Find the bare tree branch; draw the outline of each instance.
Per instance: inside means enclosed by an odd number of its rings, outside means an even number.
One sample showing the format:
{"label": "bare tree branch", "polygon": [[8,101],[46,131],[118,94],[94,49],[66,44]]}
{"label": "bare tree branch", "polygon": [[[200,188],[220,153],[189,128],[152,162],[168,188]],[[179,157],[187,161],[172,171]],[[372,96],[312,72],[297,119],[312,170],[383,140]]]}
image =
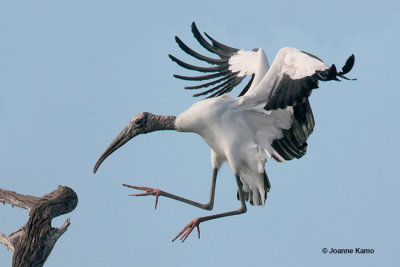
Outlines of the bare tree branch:
{"label": "bare tree branch", "polygon": [[33,204],[39,200],[41,198],[32,196],[19,194],[15,192],[6,190],[0,189],[0,202],[7,203],[11,205],[30,210]]}
{"label": "bare tree branch", "polygon": [[14,252],[14,247],[10,238],[5,235],[6,234],[1,233],[0,236],[0,243],[4,244],[5,247],[12,252]]}
{"label": "bare tree branch", "polygon": [[66,232],[70,224],[70,218],[66,219],[64,225],[60,228],[51,227],[51,220],[56,217],[71,212],[77,206],[78,198],[76,194],[72,189],[59,185],[58,189],[40,198],[16,193],[16,192],[0,189],[0,201],[29,210],[29,220],[23,227],[7,236],[0,233],[0,241],[6,248],[14,253],[13,258],[13,267],[28,266],[43,266],[51,252],[56,242],[61,235]]}

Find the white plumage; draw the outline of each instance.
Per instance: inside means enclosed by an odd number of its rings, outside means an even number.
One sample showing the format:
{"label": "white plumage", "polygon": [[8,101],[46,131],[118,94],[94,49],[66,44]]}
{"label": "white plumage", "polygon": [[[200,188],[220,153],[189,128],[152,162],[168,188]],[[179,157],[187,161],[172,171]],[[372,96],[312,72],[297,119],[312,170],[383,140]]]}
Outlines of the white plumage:
{"label": "white plumage", "polygon": [[244,192],[252,191],[252,203],[259,204],[264,204],[265,199],[264,168],[266,157],[270,157],[274,155],[282,160],[284,160],[271,146],[273,140],[278,139],[282,137],[282,129],[289,129],[292,123],[290,108],[287,110],[279,110],[267,111],[258,105],[253,106],[250,100],[253,100],[246,95],[238,98],[233,98],[227,94],[218,97],[202,100],[196,103],[184,112],[177,116],[175,124],[178,131],[187,132],[193,132],[199,134],[212,149],[211,158],[213,169],[218,169],[226,160],[235,173],[239,175],[242,183]]}
{"label": "white plumage", "polygon": [[[207,73],[200,76],[191,76],[173,75],[177,78],[190,81],[211,81],[198,85],[184,87],[190,90],[208,88],[194,96],[209,95],[206,99],[197,102],[178,116],[162,116],[149,113],[141,113],[133,117],[128,125],[106,150],[99,159],[94,168],[95,172],[105,158],[136,135],[159,130],[174,130],[199,134],[210,147],[213,173],[209,202],[204,205],[160,190],[146,187],[128,186],[132,188],[147,191],[134,196],[155,195],[157,204],[158,196],[169,197],[208,210],[213,209],[215,186],[218,170],[224,162],[228,162],[234,172],[238,187],[238,198],[241,202],[241,206],[238,210],[197,218],[188,224],[178,235],[184,241],[193,229],[205,221],[246,212],[245,200],[255,205],[264,205],[271,186],[264,167],[267,158],[273,158],[279,162],[302,157],[306,152],[308,138],[314,128],[314,120],[310,104],[308,99],[313,89],[318,88],[318,81],[338,80],[338,77],[349,79],[343,75],[352,69],[354,62],[354,55],[350,56],[341,71],[337,72],[335,65],[329,67],[318,57],[295,48],[281,48],[270,66],[263,49],[258,48],[248,51],[229,47],[218,42],[205,33],[211,44],[203,37],[193,22],[192,29],[195,38],[206,50],[219,56],[219,58],[207,57],[192,50],[177,37],[175,39],[182,50],[195,58],[215,66],[207,67],[199,67],[184,62],[171,55],[171,59],[184,68]],[[236,99],[227,94],[240,83],[246,76],[252,77]]]}
{"label": "white plumage", "polygon": [[[225,89],[216,88],[222,95],[200,101],[178,116],[176,122],[177,130],[198,133],[212,149],[212,158],[213,168],[219,168],[222,163],[227,161],[235,173],[239,175],[242,183],[244,192],[249,194],[251,202],[256,205],[265,204],[266,192],[270,189],[265,185],[264,172],[264,166],[267,157],[273,157],[279,161],[286,160],[271,146],[274,141],[283,138],[283,130],[288,130],[292,127],[294,116],[292,105],[304,103],[310,94],[306,94],[296,101],[282,100],[283,105],[274,110],[266,110],[265,107],[285,74],[293,81],[314,75],[318,71],[323,72],[331,69],[318,58],[308,53],[303,52],[296,48],[286,47],[279,50],[271,66],[263,50],[258,48],[251,51],[239,50],[222,45],[207,35],[213,43],[212,47],[207,46],[193,23],[192,29],[195,36],[205,48],[225,59],[228,53],[232,54],[223,62],[228,65],[218,71],[222,73],[229,70],[225,80],[233,82],[235,78],[243,78],[247,76],[254,76],[243,95],[236,98],[227,95]],[[185,63],[170,55],[171,59],[186,68],[206,72],[206,68],[198,68]],[[196,58],[197,53],[187,47],[180,39],[176,38],[178,43],[184,51]],[[197,58],[212,64],[216,63],[206,58]],[[176,75],[177,78],[185,79],[190,77]],[[289,92],[295,88],[283,88]],[[311,133],[313,126],[311,126],[307,135]],[[186,89],[199,89],[190,86]],[[207,87],[212,85],[206,84],[200,87]],[[296,96],[302,93],[293,92]],[[314,89],[306,86],[306,90]],[[315,83],[319,78],[313,78]],[[229,91],[235,86],[228,87]]]}

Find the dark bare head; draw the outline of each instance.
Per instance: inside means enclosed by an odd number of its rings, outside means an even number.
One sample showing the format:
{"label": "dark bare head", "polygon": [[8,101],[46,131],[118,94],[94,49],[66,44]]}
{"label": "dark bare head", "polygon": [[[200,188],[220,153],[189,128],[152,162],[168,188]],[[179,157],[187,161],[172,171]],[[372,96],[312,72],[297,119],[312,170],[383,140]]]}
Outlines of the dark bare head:
{"label": "dark bare head", "polygon": [[105,159],[115,151],[137,135],[162,130],[175,130],[175,116],[167,116],[157,115],[147,112],[141,112],[131,118],[130,122],[112,142],[99,158],[96,163],[93,170],[95,174],[99,167]]}

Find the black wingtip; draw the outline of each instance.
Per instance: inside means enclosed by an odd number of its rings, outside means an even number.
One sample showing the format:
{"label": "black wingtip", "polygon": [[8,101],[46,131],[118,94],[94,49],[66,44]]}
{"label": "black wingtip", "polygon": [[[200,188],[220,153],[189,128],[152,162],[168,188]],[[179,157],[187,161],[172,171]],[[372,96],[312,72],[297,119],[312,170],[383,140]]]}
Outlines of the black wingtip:
{"label": "black wingtip", "polygon": [[353,68],[355,61],[355,57],[353,53],[346,61],[344,66],[342,67],[342,71],[337,74],[340,75],[344,75],[351,71],[352,67]]}
{"label": "black wingtip", "polygon": [[199,32],[197,26],[195,22],[192,22],[191,27],[192,32],[194,33],[195,32]]}
{"label": "black wingtip", "polygon": [[221,50],[219,45],[223,46],[223,45],[215,41],[215,43],[211,44],[205,39],[204,38],[198,29],[195,23],[193,21],[191,28],[193,34],[195,38],[200,44],[202,46],[210,52],[215,54],[221,57],[222,58],[228,58],[230,57],[232,53],[228,53],[227,51]]}
{"label": "black wingtip", "polygon": [[344,66],[342,67],[342,71],[339,72],[338,75],[340,77],[347,80],[358,80],[355,78],[349,78],[345,76],[344,75],[351,71],[353,67],[355,62],[355,57],[353,53],[346,61]]}
{"label": "black wingtip", "polygon": [[313,76],[314,80],[329,81],[333,80],[340,81],[337,77],[347,80],[358,80],[354,78],[349,78],[343,75],[345,74],[351,71],[351,70],[354,65],[355,58],[353,53],[347,60],[344,66],[343,65],[342,71],[338,72],[336,67],[334,63],[332,66],[324,71],[316,71],[316,72]]}
{"label": "black wingtip", "polygon": [[332,80],[340,80],[338,79],[337,78],[337,74],[338,76],[337,70],[335,64],[332,64],[332,65],[329,70],[326,78],[327,81]]}
{"label": "black wingtip", "polygon": [[177,62],[178,59],[172,55],[170,54],[168,54],[168,56],[172,61]]}
{"label": "black wingtip", "polygon": [[239,49],[228,46],[221,43],[217,41],[206,33],[207,32],[204,32],[205,36],[212,42],[213,47],[214,47],[223,51],[233,54],[239,51]]}
{"label": "black wingtip", "polygon": [[184,43],[179,37],[175,36],[175,40],[178,45],[184,52],[193,57],[202,61],[204,61],[210,64],[217,65],[226,64],[227,62],[227,60],[219,59],[217,59],[205,56],[193,50]]}
{"label": "black wingtip", "polygon": [[185,76],[174,74],[173,77],[184,80],[195,81],[210,80],[216,78],[215,80],[197,85],[193,86],[186,86],[185,89],[196,89],[205,88],[214,85],[214,87],[199,93],[192,95],[196,97],[212,93],[214,93],[208,97],[218,96],[231,91],[236,86],[242,81],[243,77],[236,77],[238,73],[232,73],[229,67],[229,58],[239,50],[220,43],[211,37],[206,33],[203,34],[208,38],[208,40],[204,38],[197,27],[196,23],[193,21],[191,24],[191,31],[200,45],[208,51],[219,56],[221,58],[216,58],[205,56],[195,51],[189,47],[177,36],[175,36],[175,41],[182,50],[189,55],[197,59],[217,66],[213,67],[200,67],[189,64],[169,54],[169,58],[180,66],[187,69],[211,74],[196,76]]}

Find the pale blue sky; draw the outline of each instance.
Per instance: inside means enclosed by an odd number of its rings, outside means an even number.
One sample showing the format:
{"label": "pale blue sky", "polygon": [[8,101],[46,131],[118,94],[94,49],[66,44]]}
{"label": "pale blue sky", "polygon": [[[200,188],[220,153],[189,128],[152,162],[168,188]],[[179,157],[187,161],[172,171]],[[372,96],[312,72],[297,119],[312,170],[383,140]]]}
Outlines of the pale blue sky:
{"label": "pale blue sky", "polygon": [[[230,1],[140,1],[0,1],[0,187],[22,193],[41,196],[64,184],[73,188],[79,196],[79,206],[69,215],[72,225],[56,245],[47,262],[48,266],[243,266],[400,266],[399,231],[399,132],[398,103],[400,92],[398,83],[400,9],[398,1],[250,1],[243,5]],[[132,192],[122,187],[122,183],[155,187],[200,201],[207,201],[211,173],[209,149],[199,136],[174,132],[163,132],[137,137],[105,161],[96,175],[92,174],[93,165],[98,157],[134,114],[142,111],[177,115],[196,101],[183,87],[188,84],[172,77],[173,73],[188,74],[167,58],[168,52],[187,60],[174,41],[177,34],[189,45],[200,50],[190,31],[191,21],[196,21],[199,28],[222,42],[235,47],[247,49],[263,47],[271,63],[279,47],[293,46],[319,56],[327,63],[341,66],[350,54],[355,53],[357,63],[349,76],[358,78],[356,82],[324,83],[310,98],[317,126],[309,140],[308,154],[300,160],[281,163],[270,160],[266,166],[272,185],[265,208],[250,207],[247,214],[208,222],[201,224],[202,239],[192,234],[184,244],[170,241],[191,219],[211,213],[161,197],[156,212],[153,198],[134,198],[126,196]],[[214,213],[238,208],[235,181],[229,166],[225,165],[219,176]],[[26,223],[28,216],[27,211],[8,206],[0,206],[0,232],[8,234]],[[320,252],[324,248],[373,248],[374,255],[325,255]],[[10,266],[12,253],[0,247],[0,266]],[[67,215],[54,221],[55,226],[61,226]]]}

